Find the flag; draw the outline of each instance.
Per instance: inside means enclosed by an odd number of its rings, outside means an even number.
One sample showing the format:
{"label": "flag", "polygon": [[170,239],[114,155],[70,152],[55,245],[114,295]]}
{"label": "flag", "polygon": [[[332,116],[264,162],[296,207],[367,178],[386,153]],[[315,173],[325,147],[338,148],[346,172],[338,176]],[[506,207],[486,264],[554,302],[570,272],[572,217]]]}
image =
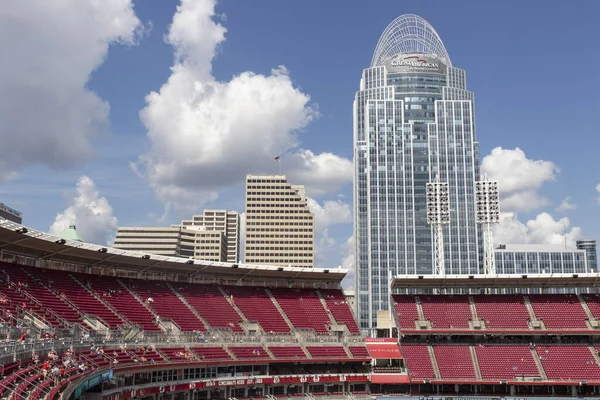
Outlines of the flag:
{"label": "flag", "polygon": [[273,161],[278,162],[280,161],[280,156],[279,155],[275,157],[274,157]]}

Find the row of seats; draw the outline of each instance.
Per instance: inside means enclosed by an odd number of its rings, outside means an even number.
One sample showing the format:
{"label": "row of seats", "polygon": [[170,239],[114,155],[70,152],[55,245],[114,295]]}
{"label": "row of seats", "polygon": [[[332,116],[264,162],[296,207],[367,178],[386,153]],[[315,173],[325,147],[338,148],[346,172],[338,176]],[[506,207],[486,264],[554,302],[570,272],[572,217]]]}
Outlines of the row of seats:
{"label": "row of seats", "polygon": [[[548,380],[561,381],[569,380],[573,381],[600,380],[600,367],[594,354],[599,352],[600,348],[591,349],[586,346],[576,346],[572,345],[564,346],[537,346],[533,349],[525,345],[481,345],[471,348],[467,345],[435,345],[431,347],[441,379],[464,380],[476,380],[476,364],[483,380],[514,380],[527,378],[540,380],[544,377],[537,366],[536,355]],[[401,350],[407,365],[411,377],[417,379],[436,379],[435,369],[429,347],[425,345],[402,345]],[[472,354],[474,350],[475,359]]]}
{"label": "row of seats", "polygon": [[93,316],[105,326],[112,328],[134,324],[149,332],[161,332],[160,321],[171,320],[181,330],[187,332],[206,332],[209,327],[228,329],[235,333],[244,333],[243,323],[258,323],[264,333],[286,334],[291,332],[292,328],[313,330],[319,334],[328,334],[331,322],[344,323],[352,334],[360,334],[353,314],[341,290],[331,289],[320,291],[313,289],[294,289],[224,286],[182,283],[172,283],[111,277],[67,272],[1,263],[0,288],[2,318],[19,313],[17,307],[26,309],[55,328],[63,328],[70,324],[85,324],[85,316]]}
{"label": "row of seats", "polygon": [[[532,295],[450,295],[393,295],[395,309],[401,329],[417,329],[416,325],[420,318],[418,305],[420,304],[424,319],[430,322],[432,329],[469,329],[469,322],[475,320],[483,321],[486,329],[529,329],[531,316],[526,304],[526,297],[537,320],[542,321],[546,329],[588,329],[586,322],[589,318],[578,296],[573,294],[536,294]],[[582,298],[589,309],[594,319],[600,319],[600,296],[593,294],[583,294]],[[473,314],[472,305],[475,307],[476,319]]]}

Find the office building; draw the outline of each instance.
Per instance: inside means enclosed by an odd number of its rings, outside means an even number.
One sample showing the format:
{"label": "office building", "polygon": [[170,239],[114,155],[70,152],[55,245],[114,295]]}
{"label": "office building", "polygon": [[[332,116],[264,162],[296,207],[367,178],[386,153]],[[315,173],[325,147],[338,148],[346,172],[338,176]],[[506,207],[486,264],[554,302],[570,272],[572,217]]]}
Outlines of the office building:
{"label": "office building", "polygon": [[569,273],[571,274],[591,272],[588,263],[586,250],[580,249],[567,249],[563,246],[557,245],[509,244],[499,246],[495,251],[496,271],[499,274],[538,274]]}
{"label": "office building", "polygon": [[185,220],[179,225],[173,225],[173,227],[180,226],[192,230],[210,230],[223,232],[226,243],[226,261],[234,263],[239,262],[240,258],[240,217],[239,212],[222,210],[205,210],[203,215],[194,215],[191,220]]}
{"label": "office building", "polygon": [[450,274],[479,274],[483,256],[483,244],[475,213],[474,186],[479,179],[479,148],[475,133],[473,93],[467,90],[465,70],[454,67],[437,31],[426,21],[417,15],[403,15],[395,20],[386,28],[378,42],[369,68],[364,70],[354,102],[354,233],[356,257],[356,285],[357,315],[362,329],[374,328],[378,310],[387,310],[389,302],[389,274],[433,274],[433,227],[427,224],[426,184],[438,180],[448,185],[450,216],[449,224],[443,226],[445,273]]}
{"label": "office building", "polygon": [[308,208],[304,187],[288,183],[285,175],[247,175],[246,184],[246,220],[244,258],[244,263],[302,267],[314,267],[314,216]]}
{"label": "office building", "polygon": [[596,240],[581,240],[576,242],[577,249],[581,250],[585,250],[586,254],[587,265],[591,273],[592,272],[599,272],[597,263]]}
{"label": "office building", "polygon": [[201,215],[194,215],[191,220],[185,220],[180,224],[169,227],[119,227],[114,244],[114,248],[167,256],[190,258],[202,260],[235,263],[239,262],[239,226],[240,218],[238,213],[233,211],[228,212],[224,210],[207,210]]}
{"label": "office building", "polygon": [[9,207],[2,203],[0,203],[0,217],[18,224],[22,224],[22,213],[10,207]]}

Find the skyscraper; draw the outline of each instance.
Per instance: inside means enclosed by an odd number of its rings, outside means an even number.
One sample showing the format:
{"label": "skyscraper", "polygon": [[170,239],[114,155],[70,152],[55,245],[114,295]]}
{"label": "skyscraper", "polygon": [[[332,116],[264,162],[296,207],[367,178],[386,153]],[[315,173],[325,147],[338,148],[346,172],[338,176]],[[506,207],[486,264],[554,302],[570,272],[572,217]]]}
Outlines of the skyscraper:
{"label": "skyscraper", "polygon": [[306,194],[303,186],[288,183],[285,175],[247,175],[246,184],[246,221],[244,253],[244,262],[251,264],[261,264],[300,267],[314,267],[314,216],[308,207]]}
{"label": "skyscraper", "polygon": [[416,15],[403,15],[394,20],[384,31],[376,47],[370,67],[364,70],[354,102],[354,203],[355,219],[354,234],[357,266],[356,281],[357,314],[362,328],[371,328],[375,325],[376,311],[389,309],[389,274],[433,274],[432,256],[434,252],[433,227],[427,224],[426,183],[439,180],[448,184],[450,214],[450,223],[443,226],[445,271],[449,274],[473,274],[479,272],[483,253],[481,236],[475,214],[474,184],[479,178],[479,150],[475,135],[473,93],[466,90],[466,71],[454,67],[438,34],[428,22]]}

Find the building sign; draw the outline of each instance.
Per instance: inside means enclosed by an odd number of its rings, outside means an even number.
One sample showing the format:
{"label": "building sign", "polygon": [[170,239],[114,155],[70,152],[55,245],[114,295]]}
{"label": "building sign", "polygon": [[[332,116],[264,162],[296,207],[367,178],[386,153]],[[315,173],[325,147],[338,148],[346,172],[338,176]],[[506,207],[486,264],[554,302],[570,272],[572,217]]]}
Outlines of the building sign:
{"label": "building sign", "polygon": [[385,63],[385,65],[389,73],[424,72],[446,74],[446,65],[437,58],[432,56],[420,54],[400,54]]}

